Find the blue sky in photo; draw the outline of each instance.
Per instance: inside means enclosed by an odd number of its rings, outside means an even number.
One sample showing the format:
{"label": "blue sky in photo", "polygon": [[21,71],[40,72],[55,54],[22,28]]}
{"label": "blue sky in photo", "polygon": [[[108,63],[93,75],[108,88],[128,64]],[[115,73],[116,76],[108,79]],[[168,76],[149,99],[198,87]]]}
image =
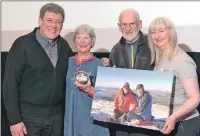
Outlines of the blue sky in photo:
{"label": "blue sky in photo", "polygon": [[144,70],[126,69],[120,68],[102,67],[98,67],[97,77],[96,82],[96,87],[113,87],[120,88],[123,86],[124,82],[129,82],[131,89],[135,89],[136,85],[139,84],[143,84],[145,89],[152,90],[164,90],[170,92],[172,87],[173,77],[174,76],[172,72],[164,72],[150,71]]}

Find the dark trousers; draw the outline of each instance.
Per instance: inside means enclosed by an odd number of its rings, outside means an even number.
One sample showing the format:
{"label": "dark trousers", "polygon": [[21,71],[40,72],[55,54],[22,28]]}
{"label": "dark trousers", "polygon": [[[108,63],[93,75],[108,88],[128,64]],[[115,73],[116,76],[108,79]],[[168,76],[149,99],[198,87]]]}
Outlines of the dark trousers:
{"label": "dark trousers", "polygon": [[200,136],[200,116],[187,120],[181,122],[176,124],[176,127],[174,131],[172,131],[172,133],[168,136]]}
{"label": "dark trousers", "polygon": [[120,118],[120,117],[125,113],[118,110],[119,109],[114,109],[114,113],[113,117],[115,120]]}
{"label": "dark trousers", "polygon": [[112,119],[111,117],[110,122],[115,123],[121,123],[125,121],[126,121],[126,115],[127,113],[126,112],[122,112],[117,109],[114,109],[114,113]]}
{"label": "dark trousers", "polygon": [[24,123],[27,130],[28,136],[63,136],[63,121],[64,123],[63,114],[61,113],[57,114],[53,116],[45,116],[30,114],[26,113],[22,113],[22,118]]}
{"label": "dark trousers", "polygon": [[200,136],[200,116],[199,116],[192,119],[187,120],[177,123],[175,128],[169,135],[165,135],[158,131],[141,128],[132,127],[119,125],[115,124],[109,124],[109,126],[110,136]]}
{"label": "dark trousers", "polygon": [[144,120],[141,116],[132,111],[131,111],[127,113],[127,120],[130,121],[133,119],[142,120]]}

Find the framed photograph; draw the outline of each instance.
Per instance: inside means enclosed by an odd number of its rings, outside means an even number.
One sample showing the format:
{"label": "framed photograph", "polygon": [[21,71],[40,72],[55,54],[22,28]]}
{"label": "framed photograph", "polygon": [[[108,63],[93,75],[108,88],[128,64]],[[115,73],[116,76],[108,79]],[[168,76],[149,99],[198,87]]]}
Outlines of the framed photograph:
{"label": "framed photograph", "polygon": [[98,69],[95,87],[95,92],[92,105],[91,114],[94,119],[99,121],[115,123],[128,126],[141,127],[149,129],[158,130],[162,128],[167,118],[170,114],[170,102],[172,102],[171,97],[173,84],[173,80],[174,76],[172,72],[160,72],[143,70],[127,69],[120,68],[102,67],[98,67]]}

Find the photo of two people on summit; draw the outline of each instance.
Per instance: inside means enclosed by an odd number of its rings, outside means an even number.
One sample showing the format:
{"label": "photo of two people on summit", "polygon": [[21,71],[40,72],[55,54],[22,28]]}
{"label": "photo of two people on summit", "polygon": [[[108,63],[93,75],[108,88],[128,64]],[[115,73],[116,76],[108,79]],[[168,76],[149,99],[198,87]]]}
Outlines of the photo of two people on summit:
{"label": "photo of two people on summit", "polygon": [[137,125],[145,121],[152,121],[153,117],[151,113],[152,103],[152,97],[149,92],[145,91],[144,88],[143,84],[139,84],[136,86],[136,90],[135,92],[130,89],[130,86],[128,82],[125,82],[123,86],[120,90],[116,95],[114,99],[114,110],[113,117],[111,117],[109,121],[115,123],[120,123],[129,122],[134,125]]}

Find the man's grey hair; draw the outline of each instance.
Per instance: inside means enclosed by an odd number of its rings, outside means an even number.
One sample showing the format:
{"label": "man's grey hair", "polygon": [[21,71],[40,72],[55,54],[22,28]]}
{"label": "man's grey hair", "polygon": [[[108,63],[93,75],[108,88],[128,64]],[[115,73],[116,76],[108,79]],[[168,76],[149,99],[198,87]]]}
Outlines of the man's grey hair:
{"label": "man's grey hair", "polygon": [[62,18],[63,16],[63,23],[65,19],[65,12],[63,8],[59,5],[54,3],[48,3],[44,5],[40,10],[40,16],[39,14],[40,18],[43,18],[45,13],[48,12],[58,13],[61,14]]}

